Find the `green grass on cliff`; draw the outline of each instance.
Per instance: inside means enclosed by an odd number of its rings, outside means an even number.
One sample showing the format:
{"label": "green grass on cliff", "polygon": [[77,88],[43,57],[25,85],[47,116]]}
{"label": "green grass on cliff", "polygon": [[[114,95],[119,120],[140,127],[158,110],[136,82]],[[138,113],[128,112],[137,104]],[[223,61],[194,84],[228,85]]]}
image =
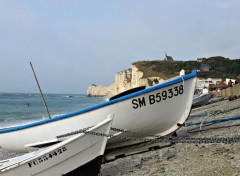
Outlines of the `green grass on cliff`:
{"label": "green grass on cliff", "polygon": [[218,56],[214,57],[211,57],[206,59],[204,63],[202,63],[195,61],[157,61],[159,60],[151,61],[140,61],[133,63],[138,69],[144,73],[143,78],[151,77],[156,76],[160,77],[164,79],[168,79],[178,75],[181,70],[184,69],[186,74],[190,73],[192,70],[197,69],[195,70],[200,70],[202,66],[202,64],[206,64],[210,66],[210,68],[209,72],[200,72],[198,73],[199,77],[203,77],[205,78],[209,77],[214,78],[235,78],[240,75],[240,59],[230,60],[232,59],[221,57],[222,56]]}
{"label": "green grass on cliff", "polygon": [[187,62],[181,61],[171,61],[173,62],[165,61],[141,61],[133,63],[138,69],[144,73],[143,78],[149,77],[156,76],[160,77],[164,79],[168,79],[175,76],[179,75],[179,72],[183,69],[187,72],[185,73],[189,73],[194,69],[198,69],[201,65],[200,63],[192,61],[185,61]]}

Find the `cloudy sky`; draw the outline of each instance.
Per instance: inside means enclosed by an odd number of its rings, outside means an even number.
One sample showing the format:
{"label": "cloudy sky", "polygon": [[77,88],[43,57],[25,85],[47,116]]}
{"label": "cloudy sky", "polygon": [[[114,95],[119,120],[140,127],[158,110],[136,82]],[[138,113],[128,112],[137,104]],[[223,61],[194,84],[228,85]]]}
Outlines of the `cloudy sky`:
{"label": "cloudy sky", "polygon": [[0,92],[26,92],[33,93],[38,91],[29,63],[31,60],[44,93],[86,93],[87,87],[94,83],[100,85],[110,85],[114,80],[114,75],[118,72],[131,67],[132,62],[143,60],[152,60],[163,59],[165,51],[176,60],[194,60],[199,57],[222,56],[233,59],[240,58],[240,0],[234,0],[112,0],[0,0]]}

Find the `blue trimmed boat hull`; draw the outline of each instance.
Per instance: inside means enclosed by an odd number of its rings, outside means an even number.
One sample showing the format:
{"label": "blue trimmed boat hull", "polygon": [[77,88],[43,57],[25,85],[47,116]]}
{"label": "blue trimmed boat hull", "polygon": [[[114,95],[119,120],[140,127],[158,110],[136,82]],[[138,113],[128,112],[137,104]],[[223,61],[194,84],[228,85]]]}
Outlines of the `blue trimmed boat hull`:
{"label": "blue trimmed boat hull", "polygon": [[[64,134],[73,132],[77,130],[93,126],[100,122],[109,114],[115,114],[114,122],[113,122],[112,128],[125,129],[139,133],[165,135],[169,134],[179,129],[186,120],[189,114],[192,104],[196,81],[197,73],[194,69],[191,74],[186,75],[179,77],[173,78],[169,80],[151,87],[93,106],[77,111],[49,119],[44,120],[24,125],[2,129],[0,129],[0,145],[7,150],[21,152],[25,152],[35,145],[47,144],[53,142],[64,140]],[[107,148],[112,148],[130,145],[137,142],[135,141],[131,141],[116,139],[108,139]],[[121,134],[121,136],[129,136],[133,137],[136,135],[130,134]],[[116,132],[111,131],[111,134],[115,134]]]}

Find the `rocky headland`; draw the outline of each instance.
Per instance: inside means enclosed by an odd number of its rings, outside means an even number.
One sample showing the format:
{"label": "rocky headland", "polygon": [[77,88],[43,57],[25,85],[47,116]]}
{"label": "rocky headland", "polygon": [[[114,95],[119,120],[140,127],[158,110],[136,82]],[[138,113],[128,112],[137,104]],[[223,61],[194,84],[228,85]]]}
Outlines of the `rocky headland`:
{"label": "rocky headland", "polygon": [[109,86],[104,86],[92,84],[92,85],[88,87],[87,91],[87,95],[89,96],[98,97],[110,97],[125,91],[136,87],[143,86],[148,87],[164,81],[166,80],[162,78],[157,76],[145,77],[143,77],[144,73],[135,65],[133,64],[131,68],[116,73],[114,82]]}

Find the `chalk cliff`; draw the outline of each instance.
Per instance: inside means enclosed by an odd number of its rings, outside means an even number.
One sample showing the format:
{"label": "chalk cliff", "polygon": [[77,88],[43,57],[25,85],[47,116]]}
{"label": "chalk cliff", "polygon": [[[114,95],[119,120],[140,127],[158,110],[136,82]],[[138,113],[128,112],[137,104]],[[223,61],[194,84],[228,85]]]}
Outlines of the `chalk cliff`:
{"label": "chalk cliff", "polygon": [[132,65],[132,68],[118,72],[115,76],[115,81],[109,86],[102,86],[93,84],[87,88],[87,95],[89,96],[100,97],[107,96],[105,97],[110,97],[122,92],[130,89],[133,88],[141,86],[145,86],[148,87],[164,81],[164,79],[162,79],[159,77],[151,77],[143,78],[144,73],[138,69],[135,65]]}

